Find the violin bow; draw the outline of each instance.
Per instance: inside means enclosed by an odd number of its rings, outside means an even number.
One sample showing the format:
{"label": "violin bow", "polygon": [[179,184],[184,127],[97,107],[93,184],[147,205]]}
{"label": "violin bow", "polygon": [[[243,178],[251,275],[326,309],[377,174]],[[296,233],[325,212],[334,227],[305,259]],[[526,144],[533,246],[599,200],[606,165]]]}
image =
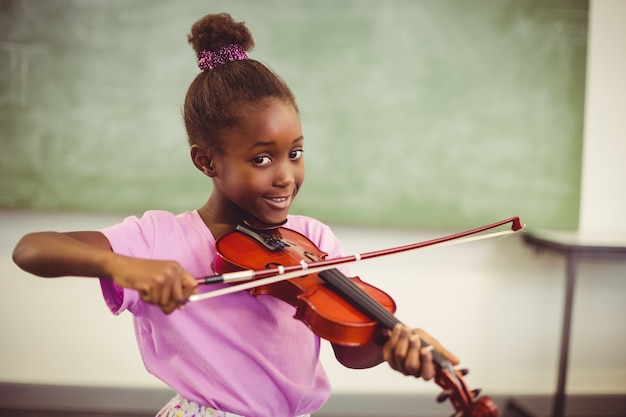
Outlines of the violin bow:
{"label": "violin bow", "polygon": [[[199,294],[192,294],[187,301],[193,302],[216,297],[253,288],[332,269],[338,266],[374,258],[428,247],[432,248],[453,245],[513,234],[525,229],[525,225],[521,223],[520,218],[516,216],[487,225],[446,236],[416,243],[332,259],[325,259],[320,261],[308,263],[303,261],[295,265],[280,266],[257,271],[253,270],[235,271],[198,279],[199,284],[229,283],[244,282],[239,284]],[[480,233],[511,223],[511,229],[479,235]]]}

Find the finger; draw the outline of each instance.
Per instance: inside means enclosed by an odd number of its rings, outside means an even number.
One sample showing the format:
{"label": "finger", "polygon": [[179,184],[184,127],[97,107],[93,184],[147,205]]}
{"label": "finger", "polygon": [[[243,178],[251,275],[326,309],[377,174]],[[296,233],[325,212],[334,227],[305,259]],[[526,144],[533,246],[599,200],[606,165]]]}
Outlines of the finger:
{"label": "finger", "polygon": [[184,290],[182,286],[178,285],[176,285],[173,292],[174,296],[172,300],[172,301],[175,305],[175,309],[176,308],[181,310],[184,309],[187,298],[184,294]]}
{"label": "finger", "polygon": [[171,297],[172,301],[176,303],[178,305],[184,304],[186,298],[184,294],[183,282],[179,281],[181,280],[177,280],[172,284]]}
{"label": "finger", "polygon": [[431,346],[422,347],[419,351],[420,355],[420,359],[421,365],[420,375],[423,379],[427,381],[432,379],[435,377],[436,371],[435,366],[433,362],[432,353],[433,348],[431,344]]}
{"label": "finger", "polygon": [[411,333],[411,329],[406,326],[403,326],[400,333],[395,349],[396,364],[401,372],[406,375],[411,374],[410,367],[407,367],[407,362],[411,346],[416,340],[411,340],[412,336]]}
{"label": "finger", "polygon": [[394,365],[394,359],[392,354],[392,350],[396,344],[400,334],[402,328],[402,324],[396,324],[392,330],[387,341],[383,347],[383,359],[388,362],[390,366],[394,369],[396,369]]}
{"label": "finger", "polygon": [[190,296],[188,295],[194,294],[198,292],[199,285],[197,280],[194,277],[187,273],[186,272],[183,278],[183,288],[185,296],[185,300],[186,299]]}
{"label": "finger", "polygon": [[416,377],[420,377],[422,362],[422,358],[420,353],[421,345],[421,341],[418,334],[411,334],[409,339],[410,343],[410,346],[408,351],[404,362],[405,374],[412,375]]}
{"label": "finger", "polygon": [[177,309],[177,304],[171,303],[169,303],[169,304],[161,306],[160,307],[161,310],[166,314],[170,314]]}
{"label": "finger", "polygon": [[188,301],[188,298],[193,294],[197,293],[199,288],[198,282],[194,277],[187,273],[184,272],[181,284],[181,293],[182,299],[177,307],[182,310]]}
{"label": "finger", "polygon": [[439,341],[433,337],[428,334],[428,333],[421,329],[414,329],[414,332],[418,333],[422,339],[432,346],[436,351],[440,353],[454,365],[458,365],[460,362],[459,358],[443,347]]}
{"label": "finger", "polygon": [[391,351],[391,359],[390,364],[394,370],[395,369],[405,374],[409,373],[406,366],[406,361],[409,350],[411,334],[411,329],[406,326],[400,326],[398,329],[397,337]]}
{"label": "finger", "polygon": [[158,301],[159,306],[166,306],[171,303],[172,299],[171,297],[172,295],[172,285],[174,284],[166,284],[159,286],[159,289],[154,290],[158,292],[158,296],[155,297]]}

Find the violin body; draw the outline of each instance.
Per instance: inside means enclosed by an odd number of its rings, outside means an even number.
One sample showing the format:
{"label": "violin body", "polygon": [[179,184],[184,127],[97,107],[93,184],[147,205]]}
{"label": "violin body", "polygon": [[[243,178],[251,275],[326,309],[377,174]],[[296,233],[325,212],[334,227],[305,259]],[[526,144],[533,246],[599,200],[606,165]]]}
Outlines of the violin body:
{"label": "violin body", "polygon": [[[252,295],[271,295],[293,305],[296,309],[294,317],[302,321],[319,336],[336,344],[352,346],[363,345],[383,338],[382,329],[379,323],[363,313],[327,286],[317,274],[307,274],[304,270],[302,277],[254,288],[250,291]],[[317,262],[326,258],[327,254],[318,249],[308,238],[293,230],[281,227],[269,230],[255,230],[239,226],[238,230],[225,235],[216,242],[217,256],[213,268],[221,273],[247,269],[257,270],[297,264],[303,262]],[[357,277],[349,279],[391,313],[395,313],[396,305],[392,298],[381,290],[364,282]]]}
{"label": "violin body", "polygon": [[[295,318],[301,320],[317,335],[333,343],[351,346],[359,346],[369,343],[384,344],[386,338],[385,330],[391,330],[399,321],[394,315],[396,305],[392,298],[384,292],[362,281],[357,277],[348,278],[336,269],[328,269],[321,272],[306,274],[307,264],[322,261],[327,255],[300,233],[284,227],[263,228],[240,225],[236,230],[221,237],[216,243],[217,257],[214,261],[214,270],[223,273],[245,270],[281,269],[286,266],[302,264],[302,276],[255,287],[250,291],[254,295],[272,295],[296,307]],[[449,399],[455,410],[454,417],[498,417],[498,410],[494,402],[488,397],[478,398],[480,390],[469,390],[462,377],[468,372],[454,369],[451,363],[439,351],[432,349],[432,357],[436,368],[435,383],[444,390],[437,398],[438,403]],[[423,339],[422,346],[429,346]]]}

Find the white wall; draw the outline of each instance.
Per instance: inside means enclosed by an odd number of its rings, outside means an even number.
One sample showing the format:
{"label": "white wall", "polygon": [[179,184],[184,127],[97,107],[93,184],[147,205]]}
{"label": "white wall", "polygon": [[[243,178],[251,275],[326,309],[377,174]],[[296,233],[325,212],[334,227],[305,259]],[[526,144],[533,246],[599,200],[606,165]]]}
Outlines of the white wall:
{"label": "white wall", "polygon": [[[516,236],[499,241],[485,241],[439,249],[426,249],[381,260],[369,261],[353,268],[361,277],[390,293],[399,305],[398,318],[410,324],[428,329],[457,354],[471,371],[466,380],[471,387],[480,386],[489,394],[527,393],[550,394],[555,388],[563,298],[564,259],[551,253],[535,254]],[[28,231],[94,229],[122,220],[120,215],[91,215],[71,213],[39,213],[0,211],[0,350],[0,382],[112,386],[161,387],[160,383],[144,371],[134,343],[130,316],[110,316],[101,299],[97,281],[76,278],[45,280],[23,273],[11,262],[10,253],[18,238]],[[621,114],[626,107],[626,51],[617,40],[626,39],[626,26],[619,24],[626,16],[626,2],[619,0],[591,1],[588,83],[580,229],[594,232],[619,231],[626,235],[626,188],[623,184],[626,167],[618,161],[625,155],[626,125]],[[576,296],[568,388],[571,393],[626,393],[626,331],[621,323],[626,314],[626,265],[588,262],[581,266]],[[435,386],[392,373],[385,365],[366,371],[346,370],[335,364],[329,349],[323,354],[337,393],[389,392],[436,392]],[[416,230],[335,228],[348,253],[361,252],[420,241],[450,232],[426,233]]]}
{"label": "white wall", "polygon": [[623,183],[626,178],[626,116],[626,51],[621,41],[626,35],[624,20],[626,16],[626,2],[619,0],[597,0],[591,2],[590,33],[590,42],[588,52],[585,122],[585,140],[583,150],[583,166],[580,230],[626,232],[626,188]]}

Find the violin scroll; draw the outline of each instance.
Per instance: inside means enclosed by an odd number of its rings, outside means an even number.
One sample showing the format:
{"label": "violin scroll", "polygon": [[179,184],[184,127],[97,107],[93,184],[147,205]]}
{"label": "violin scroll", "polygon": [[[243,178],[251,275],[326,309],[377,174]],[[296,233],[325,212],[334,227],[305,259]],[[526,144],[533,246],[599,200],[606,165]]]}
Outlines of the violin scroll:
{"label": "violin scroll", "polygon": [[[449,400],[455,410],[454,417],[498,417],[498,409],[496,405],[490,398],[485,396],[478,399],[480,389],[469,390],[466,385],[462,377],[468,373],[467,369],[456,370],[451,367],[449,363],[437,367],[435,378],[435,383],[440,386],[443,390],[437,397],[437,402],[442,402]],[[437,362],[436,354],[432,357]]]}

